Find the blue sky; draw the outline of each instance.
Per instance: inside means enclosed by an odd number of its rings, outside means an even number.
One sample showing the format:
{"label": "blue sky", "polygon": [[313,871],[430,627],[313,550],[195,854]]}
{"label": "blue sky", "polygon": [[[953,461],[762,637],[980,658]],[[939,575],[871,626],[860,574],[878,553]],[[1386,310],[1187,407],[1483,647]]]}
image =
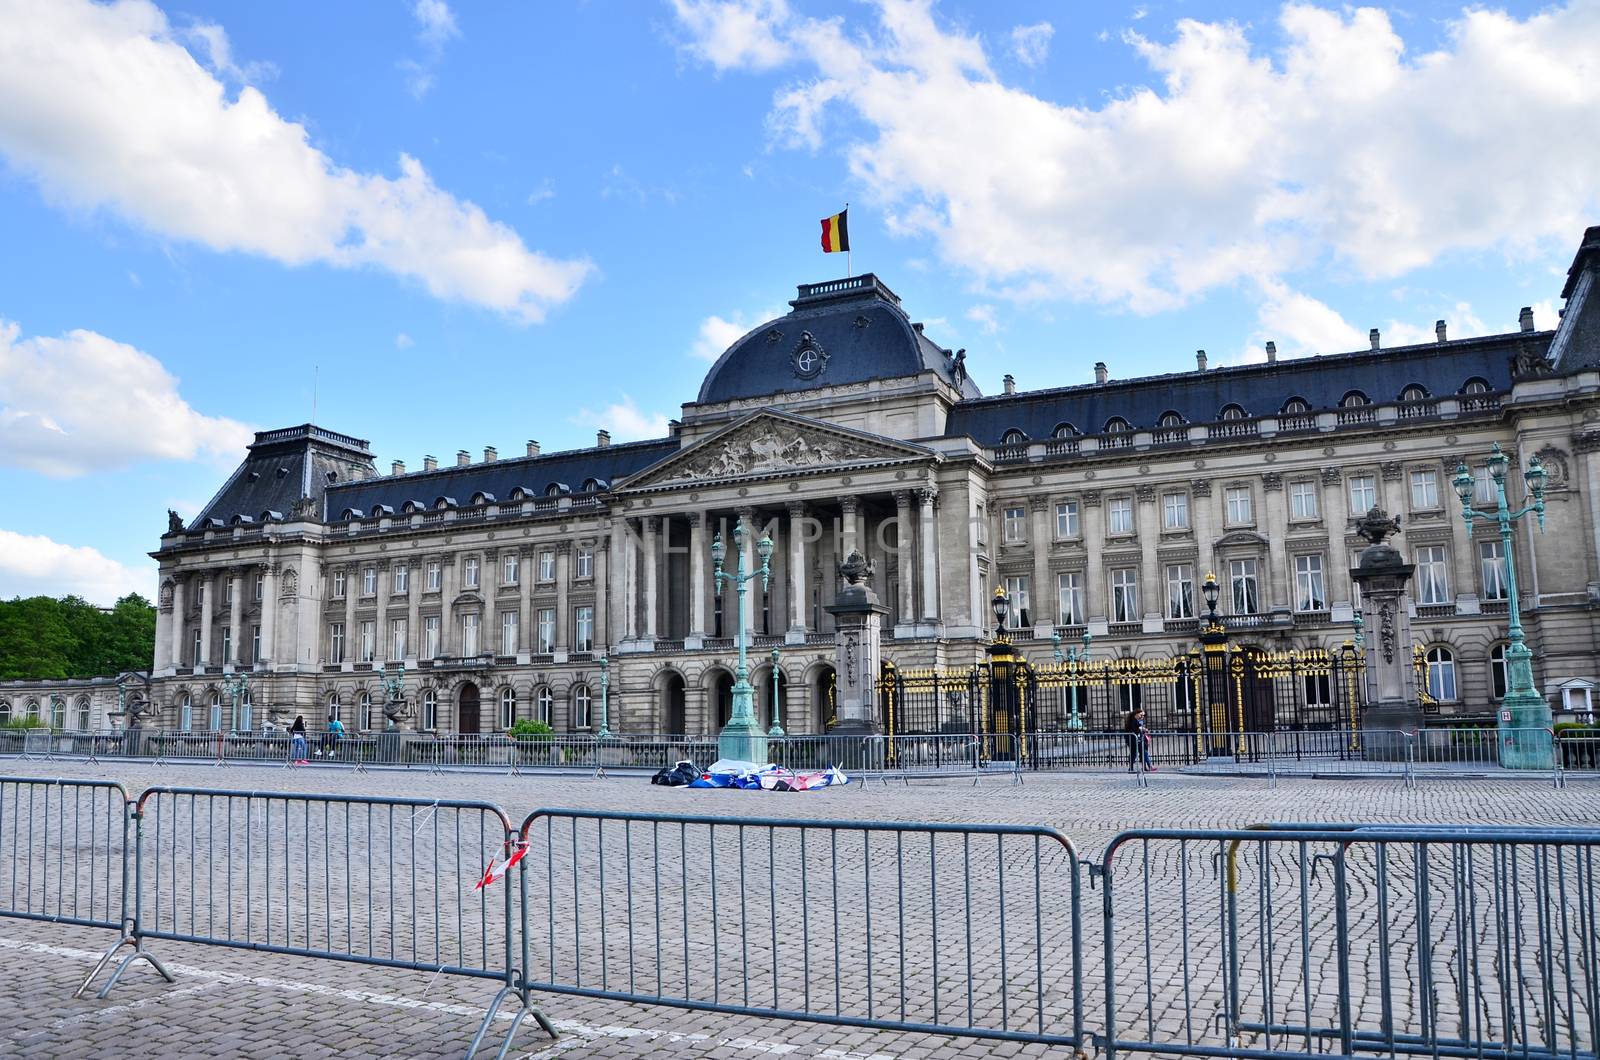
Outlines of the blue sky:
{"label": "blue sky", "polygon": [[1600,221],[1600,109],[1600,4],[1354,8],[1284,5],[980,3],[969,0],[546,0],[540,3],[91,4],[85,0],[0,0],[0,453],[0,594],[149,591],[166,507],[192,516],[235,465],[249,432],[310,419],[315,383],[318,423],[370,439],[381,463],[540,440],[547,450],[591,444],[597,426],[624,440],[661,430],[725,343],[785,305],[796,284],[843,275],[844,260],[820,253],[817,220],[850,201],[855,270],[879,272],[941,344],[969,349],[968,364],[986,392],[1008,371],[1026,388],[1087,381],[1097,359],[1122,376],[1192,368],[1197,347],[1224,363],[1250,358],[1267,338],[1292,355],[1361,347],[1373,325],[1392,343],[1429,340],[1438,317],[1457,335],[1513,330],[1522,304],[1552,327],[1562,277],[1585,223]]}

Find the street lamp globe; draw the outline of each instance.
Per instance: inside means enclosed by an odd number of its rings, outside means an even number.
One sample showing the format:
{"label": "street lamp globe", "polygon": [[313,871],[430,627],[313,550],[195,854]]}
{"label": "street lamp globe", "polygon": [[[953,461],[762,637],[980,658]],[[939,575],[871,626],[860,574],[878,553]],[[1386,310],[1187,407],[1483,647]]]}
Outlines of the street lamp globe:
{"label": "street lamp globe", "polygon": [[1459,463],[1452,481],[1455,490],[1463,504],[1467,504],[1471,501],[1475,485],[1471,474],[1465,463]]}
{"label": "street lamp globe", "polygon": [[774,548],[770,535],[764,534],[757,542],[757,553],[763,564],[767,563],[771,556]]}
{"label": "street lamp globe", "polygon": [[1548,475],[1538,457],[1535,456],[1531,458],[1529,466],[1524,475],[1529,492],[1536,500],[1542,499]]}
{"label": "street lamp globe", "polygon": [[995,618],[997,634],[1002,634],[1006,627],[1006,618],[1009,608],[1009,600],[1004,587],[997,587],[991,602],[991,607]]}
{"label": "street lamp globe", "polygon": [[1210,613],[1214,615],[1219,594],[1219,586],[1214,572],[1208,572],[1202,586],[1202,593]]}
{"label": "street lamp globe", "polygon": [[714,535],[711,549],[714,566],[719,569],[723,566],[726,554],[726,547],[722,539],[720,532]]}
{"label": "street lamp globe", "polygon": [[1488,468],[1493,479],[1497,482],[1503,482],[1505,477],[1508,464],[1508,459],[1500,448],[1499,444],[1495,443],[1491,454],[1487,461]]}

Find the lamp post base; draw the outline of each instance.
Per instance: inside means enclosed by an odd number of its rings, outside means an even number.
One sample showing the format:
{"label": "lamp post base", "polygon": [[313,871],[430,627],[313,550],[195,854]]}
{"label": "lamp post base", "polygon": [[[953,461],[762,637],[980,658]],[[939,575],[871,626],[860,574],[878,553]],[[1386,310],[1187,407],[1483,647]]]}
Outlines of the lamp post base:
{"label": "lamp post base", "polygon": [[1499,745],[1499,764],[1506,769],[1549,769],[1554,767],[1554,752],[1552,731],[1553,715],[1546,701],[1535,692],[1512,692],[1503,699],[1498,717],[1497,734]]}
{"label": "lamp post base", "polygon": [[753,710],[753,690],[747,682],[742,681],[734,686],[730,721],[723,727],[718,740],[718,750],[720,759],[745,761],[764,766],[768,760],[767,736],[760,728]]}

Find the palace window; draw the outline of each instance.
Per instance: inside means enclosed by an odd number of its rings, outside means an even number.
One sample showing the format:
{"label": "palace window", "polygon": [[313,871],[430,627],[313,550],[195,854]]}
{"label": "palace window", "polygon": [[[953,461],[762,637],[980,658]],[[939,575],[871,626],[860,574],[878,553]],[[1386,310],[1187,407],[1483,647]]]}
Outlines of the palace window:
{"label": "palace window", "polygon": [[406,657],[407,637],[407,619],[391,619],[390,624],[390,660],[402,660]]}
{"label": "palace window", "polygon": [[1316,520],[1319,516],[1317,484],[1312,480],[1298,480],[1290,483],[1291,517],[1298,520]]}
{"label": "palace window", "polygon": [[226,662],[231,662],[232,658],[232,628],[224,625],[221,629],[221,639],[222,659]]}
{"label": "palace window", "polygon": [[1180,492],[1174,492],[1163,495],[1163,528],[1169,530],[1184,530],[1189,528],[1189,514],[1187,494]]}
{"label": "palace window", "polygon": [[1289,415],[1304,415],[1310,413],[1311,408],[1308,402],[1301,398],[1297,397],[1289,400],[1283,407],[1283,413]]}
{"label": "palace window", "polygon": [[1001,441],[1001,445],[1006,446],[1014,446],[1023,444],[1027,442],[1027,437],[1025,433],[1018,429],[1009,429],[1003,435]]}
{"label": "palace window", "polygon": [[1113,534],[1130,534],[1134,531],[1133,514],[1133,502],[1131,497],[1115,497],[1108,502],[1108,533]]}
{"label": "palace window", "polygon": [[331,623],[330,628],[330,642],[329,659],[330,663],[338,664],[344,662],[345,640],[345,628],[343,623]]}
{"label": "palace window", "polygon": [[1253,524],[1253,510],[1251,489],[1247,486],[1233,486],[1227,488],[1225,492],[1226,516],[1227,524],[1231,526],[1241,526]]}
{"label": "palace window", "polygon": [[431,561],[427,563],[426,574],[427,580],[426,585],[427,591],[439,591],[442,583],[442,564],[438,561]]}
{"label": "palace window", "polygon": [[233,599],[233,577],[225,577],[223,581],[223,606],[231,606]]}
{"label": "palace window", "polygon": [[335,599],[343,599],[346,595],[346,571],[342,570],[335,570],[332,575],[332,597]]}
{"label": "palace window", "polygon": [[1479,541],[1480,564],[1483,598],[1487,600],[1504,600],[1509,598],[1509,590],[1504,542],[1497,540]]}
{"label": "palace window", "polygon": [[1471,378],[1463,387],[1461,393],[1468,395],[1479,395],[1489,393],[1491,388],[1487,382],[1479,378]]}
{"label": "palace window", "polygon": [[261,635],[261,625],[253,625],[251,628],[251,640],[250,663],[255,664],[262,662]]}
{"label": "palace window", "polygon": [[1166,568],[1167,598],[1167,617],[1171,619],[1186,619],[1195,617],[1194,602],[1194,577],[1192,564],[1169,564]]}
{"label": "palace window", "polygon": [[590,605],[583,605],[574,609],[575,627],[574,650],[578,652],[592,652],[594,648],[594,607]]}
{"label": "palace window", "polygon": [[552,723],[554,695],[551,689],[547,686],[542,686],[535,695],[535,720],[548,726]]}
{"label": "palace window", "polygon": [[1424,605],[1447,604],[1452,601],[1448,580],[1448,572],[1445,547],[1440,545],[1416,547],[1413,554],[1415,568],[1416,602]]}
{"label": "palace window", "polygon": [[374,661],[376,650],[376,639],[375,622],[368,620],[359,623],[360,650],[359,662],[370,663]]}
{"label": "palace window", "polygon": [[67,708],[66,701],[57,695],[51,699],[51,728],[57,731],[66,730]]}
{"label": "palace window", "polygon": [[253,575],[252,582],[252,597],[254,601],[259,602],[264,598],[264,574],[258,572]]}
{"label": "palace window", "polygon": [[1358,475],[1351,477],[1348,481],[1351,514],[1357,516],[1366,515],[1377,503],[1377,491],[1375,475]]}
{"label": "palace window", "polygon": [[501,635],[500,654],[507,656],[516,654],[518,650],[519,618],[519,612],[512,610],[501,612]]}
{"label": "palace window", "polygon": [[437,727],[437,692],[430,688],[423,692],[422,699],[421,723],[424,731],[434,731]]}
{"label": "palace window", "polygon": [[549,654],[554,651],[555,631],[555,610],[551,608],[542,608],[537,611],[536,624],[537,652],[541,654]]}
{"label": "palace window", "polygon": [[1232,613],[1237,615],[1254,614],[1259,612],[1259,562],[1253,558],[1229,560],[1230,593],[1232,604]]}
{"label": "palace window", "polygon": [[327,701],[327,712],[329,716],[342,721],[342,701],[339,694],[336,692],[329,695]]}
{"label": "palace window", "polygon": [[203,655],[203,638],[201,629],[195,629],[192,634],[191,651],[191,665],[196,668],[204,666],[207,662]]}
{"label": "palace window", "polygon": [[1369,405],[1370,402],[1366,395],[1360,391],[1350,391],[1339,401],[1340,407],[1347,408],[1363,407]]}
{"label": "palace window", "polygon": [[1491,682],[1491,697],[1497,700],[1502,699],[1506,696],[1508,689],[1508,679],[1506,653],[1507,645],[1503,644],[1497,644],[1491,649],[1489,657],[1489,667]]}
{"label": "palace window", "polygon": [[397,564],[392,569],[392,578],[391,593],[396,594],[408,594],[409,580],[409,567],[404,564]]}
{"label": "palace window", "polygon": [[179,710],[178,727],[180,731],[189,732],[193,730],[193,702],[189,693],[184,693],[179,699]]}
{"label": "palace window", "polygon": [[1474,503],[1482,505],[1496,505],[1498,500],[1497,488],[1489,468],[1486,463],[1473,468],[1472,473],[1474,484]]}
{"label": "palace window", "polygon": [[1003,541],[1007,544],[1019,544],[1026,542],[1026,509],[1022,506],[1003,508]]}
{"label": "palace window", "polygon": [[219,693],[212,693],[209,700],[209,731],[218,732],[223,731],[223,706],[222,699]]}
{"label": "palace window", "polygon": [[80,731],[88,731],[91,727],[91,705],[88,697],[80,697],[77,702],[77,709],[76,728]]}
{"label": "palace window", "polygon": [[1141,617],[1138,600],[1138,571],[1133,568],[1121,568],[1111,571],[1111,588],[1113,616],[1112,621],[1122,623],[1139,621]]}
{"label": "palace window", "polygon": [[1432,469],[1421,469],[1410,472],[1411,502],[1412,510],[1434,509],[1439,507],[1438,481],[1438,472]]}
{"label": "palace window", "polygon": [[377,570],[375,566],[367,566],[362,569],[362,596],[375,596],[377,591]]}
{"label": "palace window", "polygon": [[480,650],[479,641],[480,615],[474,611],[462,615],[462,642],[461,656],[470,657],[478,655]]}
{"label": "palace window", "polygon": [[594,551],[592,547],[584,546],[579,546],[575,553],[576,578],[589,578],[593,576],[594,570]]}
{"label": "palace window", "polygon": [[358,710],[357,719],[358,729],[362,731],[369,731],[373,728],[372,701],[370,692],[362,689],[358,698]]}
{"label": "palace window", "polygon": [[1453,653],[1445,647],[1437,646],[1428,650],[1425,655],[1428,692],[1437,702],[1453,702],[1457,700],[1456,668]]}
{"label": "palace window", "polygon": [[1164,429],[1170,429],[1183,426],[1184,422],[1183,416],[1175,411],[1169,411],[1161,415],[1158,421],[1158,427]]}
{"label": "palace window", "polygon": [[555,580],[556,572],[556,554],[554,550],[545,550],[540,552],[539,559],[539,581],[544,582],[550,582]]}
{"label": "palace window", "polygon": [[1079,503],[1075,500],[1070,500],[1057,503],[1055,510],[1056,526],[1056,538],[1061,539],[1076,539],[1080,534]]}
{"label": "palace window", "polygon": [[421,657],[429,659],[437,658],[441,653],[441,616],[425,616],[424,621],[424,649]]}
{"label": "palace window", "polygon": [[1223,421],[1238,421],[1248,418],[1248,414],[1244,408],[1237,404],[1229,404],[1222,409],[1219,415],[1219,419]]}
{"label": "palace window", "polygon": [[1400,394],[1400,402],[1420,402],[1428,400],[1428,392],[1419,385],[1413,384],[1405,387]]}
{"label": "palace window", "polygon": [[587,685],[579,684],[575,689],[573,695],[573,729],[586,730],[592,728],[592,696]]}
{"label": "palace window", "polygon": [[520,572],[519,558],[516,552],[508,551],[502,557],[502,584],[509,585],[518,584]]}
{"label": "palace window", "polygon": [[1006,625],[1008,629],[1018,629],[1031,621],[1031,611],[1029,600],[1030,577],[1026,576],[1009,576],[1004,579],[1004,583],[1008,601],[1008,611]]}
{"label": "palace window", "polygon": [[1058,593],[1058,609],[1059,625],[1082,625],[1086,620],[1086,614],[1083,591],[1082,575],[1076,572],[1066,572],[1057,575]]}
{"label": "palace window", "polygon": [[509,730],[515,722],[517,703],[515,690],[508,686],[501,690],[499,701],[499,727],[503,730]]}
{"label": "palace window", "polygon": [[1106,422],[1104,429],[1104,433],[1113,434],[1125,433],[1132,430],[1131,424],[1126,420],[1121,417],[1113,417]]}
{"label": "palace window", "polygon": [[476,557],[467,557],[463,565],[463,588],[474,589],[480,585],[480,560]]}
{"label": "palace window", "polygon": [[1296,586],[1296,610],[1302,612],[1316,612],[1327,609],[1323,563],[1323,557],[1320,553],[1295,556]]}

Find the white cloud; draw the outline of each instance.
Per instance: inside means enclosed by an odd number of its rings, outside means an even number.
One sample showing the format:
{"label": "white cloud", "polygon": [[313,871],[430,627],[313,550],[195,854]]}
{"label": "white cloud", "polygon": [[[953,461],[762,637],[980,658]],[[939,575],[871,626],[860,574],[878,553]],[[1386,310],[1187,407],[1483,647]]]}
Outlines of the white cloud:
{"label": "white cloud", "polygon": [[620,401],[598,410],[583,408],[572,418],[573,422],[607,430],[611,433],[613,440],[619,442],[664,437],[668,432],[668,416],[664,413],[642,411],[630,395],[623,394]]}
{"label": "white cloud", "polygon": [[252,438],[251,429],[235,420],[202,415],[180,396],[177,381],[154,356],[91,331],[73,330],[60,337],[20,337],[19,325],[0,320],[0,464],[25,468],[60,478],[122,467],[141,460],[186,460],[204,456],[232,464]]}
{"label": "white cloud", "polygon": [[536,205],[544,201],[554,198],[556,194],[555,184],[552,178],[546,177],[529,194],[527,198],[527,205]]}
{"label": "white cloud", "polygon": [[720,71],[730,69],[769,69],[779,66],[794,57],[790,49],[778,39],[774,28],[790,19],[786,0],[671,0],[675,13],[689,35],[684,50]]}
{"label": "white cloud", "polygon": [[1047,57],[1054,30],[1053,26],[1048,21],[1031,25],[1014,27],[1011,31],[1011,54],[1020,62],[1029,67],[1035,67],[1044,62]]}
{"label": "white cloud", "polygon": [[[830,111],[845,111],[851,121],[826,124],[831,138],[843,133],[852,176],[882,203],[892,232],[932,237],[947,262],[972,273],[987,291],[1012,298],[1077,297],[1149,312],[1171,307],[1221,286],[1282,280],[1301,270],[1336,267],[1369,277],[1393,277],[1453,254],[1488,249],[1516,257],[1568,246],[1600,204],[1592,174],[1600,170],[1600,138],[1572,134],[1600,123],[1600,4],[1579,0],[1523,17],[1469,7],[1446,26],[1443,45],[1431,52],[1410,52],[1385,11],[1285,4],[1273,33],[1230,22],[1180,21],[1169,39],[1124,34],[1149,81],[1092,106],[1063,105],[1008,85],[989,69],[982,42],[936,17],[930,0],[877,0],[877,26],[864,33],[776,9],[744,32],[803,62],[798,81],[779,92],[770,122],[780,140],[818,149]],[[716,68],[768,68],[768,54],[714,46],[701,28],[733,14],[725,6],[700,3],[682,24]],[[737,14],[749,18],[759,9],[740,3]]]}
{"label": "white cloud", "polygon": [[1264,342],[1275,341],[1281,357],[1291,357],[1358,350],[1366,347],[1366,337],[1335,310],[1319,300],[1291,289],[1280,281],[1273,280],[1262,283],[1262,301],[1258,309],[1258,331],[1253,345],[1242,354],[1241,361],[1256,364],[1265,360]]}
{"label": "white cloud", "polygon": [[1534,303],[1531,307],[1533,311],[1536,330],[1554,330],[1560,322],[1560,315],[1552,299],[1545,299]]}
{"label": "white cloud", "polygon": [[984,334],[993,334],[998,331],[1000,327],[994,306],[990,304],[979,304],[968,309],[965,314],[966,318],[979,324]]}
{"label": "white cloud", "polygon": [[403,59],[397,64],[407,75],[408,87],[414,97],[420,100],[435,84],[435,71],[442,58],[444,46],[451,39],[460,35],[453,13],[444,0],[415,0],[411,10],[419,28],[417,39],[424,47],[425,55],[421,60]]}
{"label": "white cloud", "polygon": [[394,344],[396,348],[402,350],[408,349],[414,346],[414,341],[406,332],[400,332],[395,335]]}
{"label": "white cloud", "polygon": [[137,592],[151,600],[155,599],[156,573],[153,564],[134,568],[116,561],[89,547],[62,544],[44,536],[29,536],[0,528],[0,598],[40,595],[58,596],[73,594],[104,607],[130,592]]}
{"label": "white cloud", "polygon": [[735,342],[758,325],[783,315],[783,311],[775,308],[769,308],[749,316],[741,312],[734,312],[728,317],[713,314],[703,320],[690,350],[692,356],[713,363]]}
{"label": "white cloud", "polygon": [[188,52],[161,12],[145,0],[103,5],[80,0],[0,0],[0,114],[0,156],[38,181],[48,198],[79,208],[104,208],[167,239],[193,242],[212,249],[257,254],[291,266],[319,263],[340,267],[376,267],[419,282],[435,297],[492,308],[531,322],[573,296],[593,267],[587,261],[555,259],[529,249],[515,231],[438,187],[415,158],[401,154],[395,177],[344,169],[310,144],[305,127],[280,117],[259,90],[247,84],[234,94]]}

